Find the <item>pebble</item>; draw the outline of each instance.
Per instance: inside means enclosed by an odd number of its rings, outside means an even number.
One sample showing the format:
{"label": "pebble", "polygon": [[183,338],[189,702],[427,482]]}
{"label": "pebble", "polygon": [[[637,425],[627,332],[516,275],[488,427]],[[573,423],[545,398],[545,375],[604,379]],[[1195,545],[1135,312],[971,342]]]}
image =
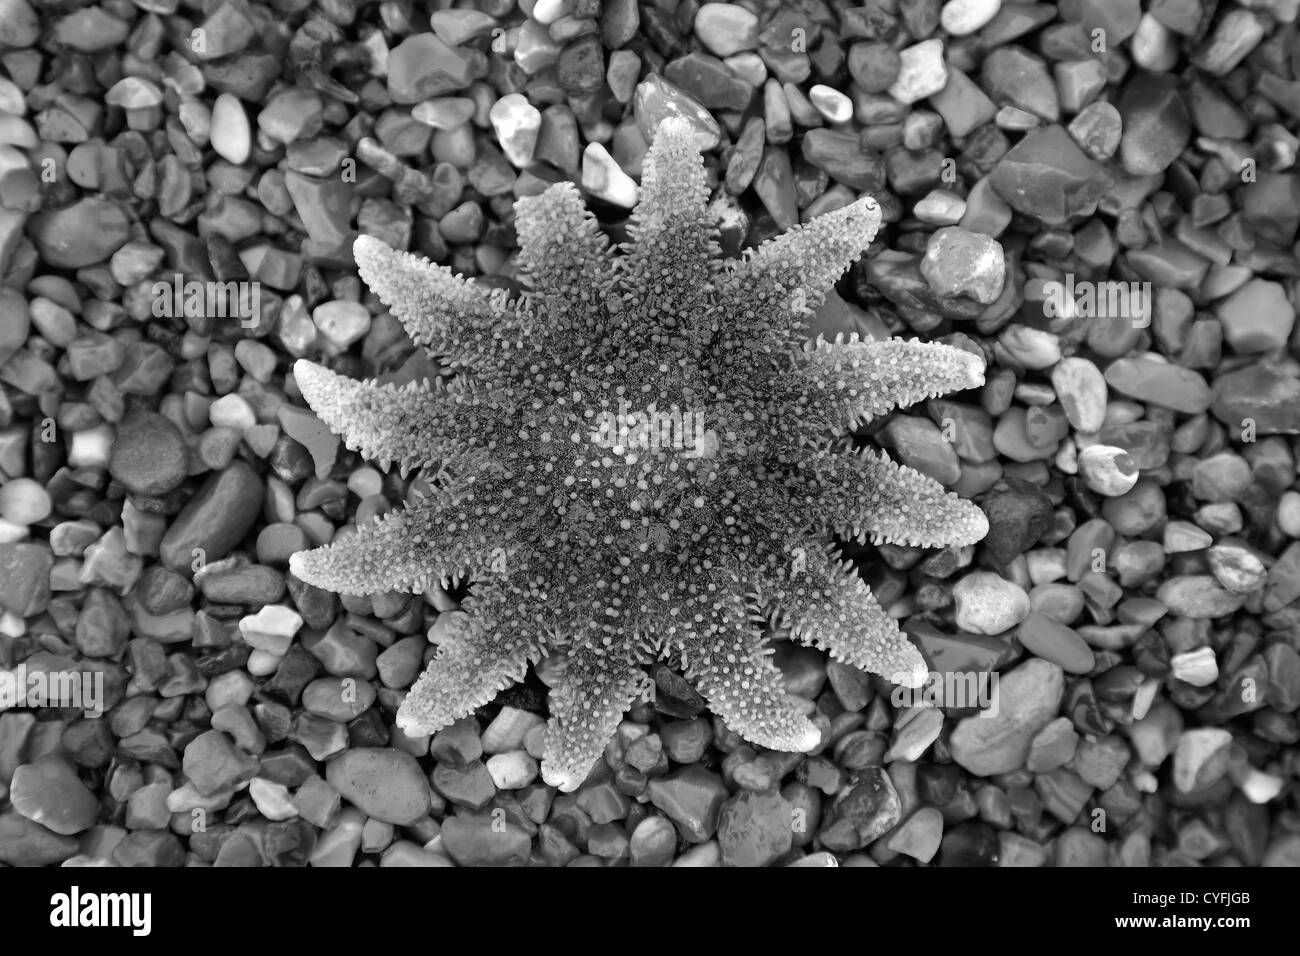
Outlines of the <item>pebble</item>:
{"label": "pebble", "polygon": [[394,103],[411,104],[468,88],[474,77],[474,56],[464,48],[450,46],[433,33],[416,33],[408,37],[390,50],[387,63],[387,90]]}
{"label": "pebble", "polygon": [[42,485],[28,478],[14,478],[0,486],[0,519],[19,525],[31,525],[42,521],[51,514],[52,506],[50,495]]}
{"label": "pebble", "polygon": [[776,792],[743,790],[724,804],[720,810],[717,837],[723,865],[735,867],[765,867],[792,847],[792,806]]}
{"label": "pebble", "polygon": [[1295,325],[1295,310],[1287,296],[1284,287],[1279,283],[1257,278],[1248,282],[1232,294],[1215,305],[1214,310],[1222,324],[1225,339],[1238,354],[1246,355],[1264,352],[1284,347],[1290,338]]}
{"label": "pebble", "polygon": [[943,813],[935,807],[921,807],[905,820],[889,837],[887,845],[890,850],[912,858],[921,863],[929,863],[937,853],[941,844],[944,827]]}
{"label": "pebble", "polygon": [[237,460],[225,469],[212,475],[203,483],[168,527],[159,547],[159,553],[164,566],[184,575],[192,575],[196,556],[206,563],[226,557],[251,529],[261,513],[264,494],[263,483],[249,465]]}
{"label": "pebble", "polygon": [[1077,431],[1090,434],[1100,431],[1104,422],[1108,398],[1108,391],[1105,378],[1095,364],[1086,358],[1072,357],[1063,359],[1052,369],[1051,376],[1052,385],[1070,423]]}
{"label": "pebble", "polygon": [[247,161],[251,153],[252,133],[247,114],[240,100],[228,91],[219,94],[213,104],[209,134],[210,143],[217,154],[232,164],[241,165]]}
{"label": "pebble", "polygon": [[1168,606],[1171,612],[1180,616],[1195,619],[1205,619],[1222,617],[1238,610],[1243,602],[1243,597],[1221,586],[1212,575],[1182,575],[1170,577],[1161,583],[1156,592],[1156,598]]}
{"label": "pebble", "polygon": [[41,33],[40,22],[35,12],[26,0],[0,0],[0,46],[18,49],[29,47],[36,43]]}
{"label": "pebble", "polygon": [[130,225],[128,217],[120,204],[106,197],[92,196],[56,210],[43,211],[31,217],[27,225],[27,231],[46,265],[66,269],[78,269],[105,261],[130,238]]}
{"label": "pebble", "polygon": [[651,815],[642,820],[634,829],[629,840],[629,853],[631,867],[663,867],[673,863],[677,839],[676,831],[671,823],[663,816]]}
{"label": "pebble", "polygon": [[726,57],[758,47],[758,35],[759,21],[756,15],[740,5],[731,3],[704,3],[697,11],[694,22],[694,34],[708,50],[719,57]]}
{"label": "pebble", "polygon": [[940,13],[940,24],[946,32],[953,36],[963,36],[976,32],[989,23],[998,13],[1002,5],[1001,0],[949,0],[943,6]]}
{"label": "pebble", "polygon": [[947,83],[948,75],[944,55],[943,41],[937,39],[930,39],[899,50],[899,73],[888,90],[890,96],[902,103],[911,104],[941,91]]}
{"label": "pebble", "polygon": [[294,636],[303,625],[303,618],[289,606],[275,604],[262,607],[256,613],[245,616],[238,621],[239,630],[244,642],[253,648],[267,652],[277,657],[283,656],[288,650]]}
{"label": "pebble", "polygon": [[1196,687],[1211,686],[1217,681],[1219,673],[1216,657],[1213,648],[1204,647],[1172,656],[1170,660],[1171,674],[1175,678]]}
{"label": "pebble", "polygon": [[178,487],[188,474],[189,456],[184,439],[179,430],[168,418],[153,412],[132,410],[118,426],[108,463],[109,472],[129,493],[154,497],[162,496]]}
{"label": "pebble", "polygon": [[330,760],[326,769],[326,781],[334,790],[368,816],[394,825],[409,826],[428,814],[431,805],[429,785],[415,758],[407,753],[393,749],[360,747],[348,750]]}
{"label": "pebble", "polygon": [[1052,662],[1068,673],[1083,674],[1090,672],[1095,665],[1095,658],[1092,650],[1080,635],[1073,629],[1037,611],[1027,614],[1016,633],[1016,637],[1025,648],[1036,656]]}
{"label": "pebble", "polygon": [[1228,760],[1228,748],[1232,741],[1231,732],[1212,726],[1185,730],[1178,739],[1173,758],[1173,780],[1177,789],[1184,793],[1203,790],[1219,780],[1227,772]]}
{"label": "pebble", "polygon": [[963,718],[953,730],[949,745],[954,760],[972,774],[984,776],[1010,772],[1024,766],[1033,739],[1057,714],[1064,691],[1064,678],[1062,668],[1048,660],[1032,659],[1002,675],[996,687],[996,713]]}
{"label": "pebble", "polygon": [[494,817],[458,815],[444,819],[441,828],[441,842],[443,850],[460,866],[524,866],[529,860],[531,842],[528,833],[516,824],[506,821],[499,825]]}
{"label": "pebble", "polygon": [[968,231],[958,226],[947,226],[936,231],[930,236],[920,267],[921,273],[933,291],[941,296],[967,295],[982,305],[990,305],[998,300],[1002,293],[1006,270],[1004,254],[1001,244],[991,237]]}
{"label": "pebble", "polygon": [[1108,497],[1117,497],[1128,493],[1138,482],[1139,470],[1125,449],[1108,445],[1090,445],[1078,453],[1078,468],[1088,487],[1099,494]]}
{"label": "pebble", "polygon": [[1125,83],[1123,92],[1117,105],[1123,130],[1119,153],[1123,169],[1131,176],[1144,176],[1164,172],[1180,155],[1190,140],[1192,128],[1190,113],[1179,91],[1177,78],[1171,74],[1139,73]]}
{"label": "pebble", "polygon": [[1227,590],[1236,594],[1248,595],[1263,587],[1268,577],[1268,571],[1262,561],[1253,553],[1245,547],[1234,543],[1224,543],[1208,549],[1206,556],[1215,579]]}
{"label": "pebble", "polygon": [[899,795],[890,777],[882,768],[873,766],[859,772],[857,783],[839,794],[826,813],[825,822],[817,835],[823,846],[832,851],[845,852],[860,849],[894,828],[901,818],[902,806]]}
{"label": "pebble", "polygon": [[22,764],[15,769],[9,786],[9,799],[14,809],[29,820],[57,834],[68,836],[83,832],[94,824],[98,816],[99,805],[96,796],[80,779],[72,766],[60,756],[45,756],[34,763]]}
{"label": "pebble", "polygon": [[1013,208],[1050,226],[1062,225],[1075,216],[1091,214],[1110,187],[1114,175],[1082,152],[1067,132],[1058,124],[1051,124],[1030,132],[1000,159],[990,175],[990,183],[994,191]]}
{"label": "pebble", "polygon": [[189,781],[200,795],[209,796],[231,789],[252,779],[258,769],[258,762],[255,758],[236,749],[229,736],[218,730],[210,730],[198,735],[185,747],[182,768]]}
{"label": "pebble", "polygon": [[[80,847],[78,841],[69,836],[58,834],[10,809],[0,813],[0,861],[15,867],[42,867],[58,864],[74,856]],[[0,25],[4,25],[4,20],[0,18]]]}
{"label": "pebble", "polygon": [[718,775],[696,764],[691,764],[662,777],[649,780],[647,791],[651,803],[673,821],[686,839],[694,843],[702,843],[712,838],[717,830],[719,814],[728,794],[725,786]]}
{"label": "pebble", "polygon": [[502,97],[495,102],[489,112],[489,117],[504,155],[512,165],[522,168],[531,164],[541,125],[541,113],[521,94],[513,93]]}
{"label": "pebble", "polygon": [[1193,370],[1144,356],[1135,358],[1121,358],[1111,363],[1105,370],[1105,378],[1109,386],[1122,394],[1141,402],[1154,404],[1186,414],[1199,414],[1209,407],[1211,400],[1210,390],[1202,376]]}
{"label": "pebble", "polygon": [[1029,595],[1015,583],[993,573],[978,571],[966,575],[954,585],[952,592],[955,608],[955,622],[958,629],[977,634],[992,635],[1004,633],[1019,624],[1030,612]]}
{"label": "pebble", "polygon": [[582,166],[582,186],[595,197],[620,207],[630,209],[637,204],[639,190],[635,182],[619,165],[601,144],[593,142],[588,144],[583,153]]}
{"label": "pebble", "polygon": [[539,769],[538,762],[524,750],[514,750],[504,753],[493,754],[486,762],[486,766],[495,787],[499,790],[519,790],[529,785],[536,779]]}
{"label": "pebble", "polygon": [[343,300],[332,300],[320,304],[312,311],[312,321],[320,333],[339,351],[345,351],[369,332],[371,324],[371,316],[365,306],[358,302]]}

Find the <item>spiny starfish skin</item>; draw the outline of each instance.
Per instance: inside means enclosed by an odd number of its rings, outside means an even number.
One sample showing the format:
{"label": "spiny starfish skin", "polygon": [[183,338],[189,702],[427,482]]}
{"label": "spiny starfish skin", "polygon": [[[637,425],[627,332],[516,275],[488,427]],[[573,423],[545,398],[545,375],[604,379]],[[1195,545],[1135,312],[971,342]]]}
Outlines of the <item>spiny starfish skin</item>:
{"label": "spiny starfish skin", "polygon": [[[579,787],[645,683],[644,663],[670,654],[725,723],[758,746],[804,753],[819,744],[819,731],[788,694],[763,642],[764,625],[773,625],[851,665],[914,687],[926,676],[926,662],[830,543],[830,533],[927,547],[972,545],[988,532],[981,509],[874,451],[852,452],[850,431],[898,406],[983,384],[983,359],[958,348],[902,340],[807,343],[803,319],[869,244],[880,225],[880,207],[868,196],[796,228],[732,262],[720,257],[702,159],[685,122],[669,119],[662,124],[648,153],[629,243],[617,256],[572,183],[561,183],[516,204],[519,273],[527,291],[515,300],[366,236],[354,244],[360,274],[419,343],[458,371],[448,387],[386,386],[351,380],[304,360],[295,365],[296,384],[321,419],[363,456],[435,472],[432,492],[324,547],[294,554],[290,570],[305,582],[342,593],[421,592],[436,582],[471,580],[473,587],[431,664],[403,701],[397,724],[410,735],[432,733],[492,700],[546,653],[559,655],[543,758],[543,778],[565,792]],[[702,415],[704,442],[682,429],[676,449],[628,437],[624,448],[609,424],[622,403],[628,412]]]}

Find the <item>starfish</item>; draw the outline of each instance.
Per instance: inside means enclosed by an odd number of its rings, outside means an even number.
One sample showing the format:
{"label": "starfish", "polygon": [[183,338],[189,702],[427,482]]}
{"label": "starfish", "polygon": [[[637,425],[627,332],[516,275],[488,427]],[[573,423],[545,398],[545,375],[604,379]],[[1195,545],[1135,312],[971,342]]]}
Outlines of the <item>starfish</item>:
{"label": "starfish", "polygon": [[547,654],[555,665],[542,767],[544,780],[566,792],[580,786],[645,683],[645,663],[668,655],[723,721],[755,745],[804,753],[820,743],[819,730],[787,692],[763,637],[773,626],[847,664],[913,687],[925,679],[927,663],[832,544],[832,535],[926,547],[973,545],[989,530],[982,509],[874,449],[854,449],[853,431],[894,408],[983,384],[983,356],[946,345],[897,340],[808,340],[805,321],[881,226],[881,208],[869,196],[818,217],[730,261],[720,255],[703,160],[687,122],[671,118],[660,125],[648,151],[627,245],[615,249],[570,182],[516,202],[517,262],[523,294],[486,288],[436,264],[361,236],[353,249],[359,272],[417,343],[454,370],[447,383],[398,386],[353,380],[304,360],[294,366],[296,384],[319,417],[360,455],[430,475],[406,506],[291,560],[291,572],[308,583],[343,593],[416,592],[456,579],[473,584],[434,658],[401,703],[396,722],[409,735],[435,732],[489,702]]}

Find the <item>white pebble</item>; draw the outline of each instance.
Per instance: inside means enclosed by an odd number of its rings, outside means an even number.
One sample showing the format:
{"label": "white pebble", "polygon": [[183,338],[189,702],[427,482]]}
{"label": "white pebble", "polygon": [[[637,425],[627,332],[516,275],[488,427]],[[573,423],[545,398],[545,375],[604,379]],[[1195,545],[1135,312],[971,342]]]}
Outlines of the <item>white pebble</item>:
{"label": "white pebble", "polygon": [[998,12],[1001,6],[1001,0],[951,0],[943,6],[940,16],[941,27],[952,36],[964,36],[975,32],[990,22]]}
{"label": "white pebble", "polygon": [[255,777],[249,783],[249,794],[258,811],[267,819],[273,821],[282,821],[298,816],[298,810],[290,796],[286,786],[260,777]]}
{"label": "white pebble", "polygon": [[312,319],[318,330],[339,350],[345,350],[366,335],[371,326],[371,317],[367,309],[361,303],[344,300],[332,300],[319,305],[313,310]]}
{"label": "white pebble", "polygon": [[596,197],[620,207],[630,209],[637,204],[638,188],[634,180],[626,174],[601,143],[591,142],[583,152],[582,182],[583,188]]}
{"label": "white pebble", "polygon": [[831,87],[821,84],[816,84],[809,90],[809,98],[813,105],[824,118],[833,123],[844,123],[852,118],[854,109],[852,100],[845,94]]}
{"label": "white pebble", "polygon": [[900,70],[888,93],[904,104],[911,104],[941,91],[947,83],[948,74],[944,58],[944,43],[938,39],[929,39],[900,50]]}
{"label": "white pebble", "polygon": [[1219,673],[1216,657],[1213,648],[1207,646],[1175,655],[1170,660],[1172,674],[1175,678],[1197,687],[1208,687],[1217,680]]}
{"label": "white pebble", "polygon": [[538,763],[523,750],[516,750],[505,753],[494,755],[488,758],[485,766],[498,790],[517,790],[529,785],[536,778],[538,771]]}
{"label": "white pebble", "polygon": [[277,655],[265,650],[255,649],[250,654],[245,666],[249,674],[256,677],[267,677],[273,675],[277,670],[284,655]]}
{"label": "white pebble", "polygon": [[955,584],[952,592],[955,605],[955,623],[960,630],[983,635],[1000,634],[1021,623],[1030,612],[1031,606],[1029,596],[1022,587],[994,573],[978,571],[967,575]]}
{"label": "white pebble", "polygon": [[53,508],[49,494],[41,484],[29,478],[19,477],[11,480],[0,487],[0,518],[21,525],[30,525],[47,518]]}
{"label": "white pebble", "polygon": [[109,462],[115,436],[115,429],[109,423],[103,423],[97,426],[72,433],[68,454],[68,464],[74,468],[106,468]]}
{"label": "white pebble", "polygon": [[288,650],[294,636],[303,625],[303,619],[296,611],[284,605],[265,605],[257,613],[240,618],[238,626],[245,643],[254,648],[282,657]]}
{"label": "white pebble", "polygon": [[1093,445],[1079,452],[1079,469],[1088,487],[1099,494],[1108,497],[1118,497],[1124,495],[1136,485],[1140,471],[1133,463],[1126,450],[1115,446]]}
{"label": "white pebble", "polygon": [[237,97],[228,92],[222,92],[213,103],[210,133],[210,142],[215,152],[232,164],[239,165],[247,161],[251,151],[251,129],[244,107]]}
{"label": "white pebble", "polygon": [[498,99],[489,112],[489,118],[505,156],[512,165],[522,168],[531,164],[541,125],[541,114],[521,93],[511,93]]}
{"label": "white pebble", "polygon": [[214,401],[209,408],[209,419],[213,427],[225,427],[242,434],[257,424],[256,414],[247,400],[237,393],[230,393]]}
{"label": "white pebble", "polygon": [[1282,494],[1278,501],[1277,514],[1277,520],[1280,530],[1290,538],[1300,538],[1300,492],[1289,490]]}
{"label": "white pebble", "polygon": [[1108,388],[1104,376],[1094,363],[1084,357],[1070,357],[1060,361],[1052,371],[1051,382],[1068,420],[1078,432],[1093,433],[1100,431],[1104,422],[1108,397]]}

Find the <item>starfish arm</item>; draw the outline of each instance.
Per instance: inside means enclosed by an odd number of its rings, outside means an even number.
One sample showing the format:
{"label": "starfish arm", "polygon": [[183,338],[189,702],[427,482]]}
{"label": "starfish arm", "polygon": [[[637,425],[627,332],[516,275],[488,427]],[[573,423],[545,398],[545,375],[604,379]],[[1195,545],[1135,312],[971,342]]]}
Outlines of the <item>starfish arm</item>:
{"label": "starfish arm", "polygon": [[919,651],[900,630],[896,621],[887,614],[849,562],[842,561],[825,542],[808,538],[792,550],[792,560],[765,581],[779,624],[789,628],[793,639],[828,652],[834,659],[909,687],[920,686],[926,675],[926,665]]}
{"label": "starfish arm", "polygon": [[472,613],[463,612],[437,649],[437,654],[403,700],[397,716],[397,724],[407,735],[418,736],[433,733],[494,699],[498,693],[523,679],[531,662],[541,654],[540,643],[527,639],[521,631],[504,622],[496,623]]}
{"label": "starfish arm", "polygon": [[401,511],[392,512],[357,527],[354,534],[320,547],[295,553],[290,559],[290,571],[306,583],[339,593],[361,595],[396,591],[419,593],[436,583],[489,573],[519,546],[507,536],[488,533],[444,500],[429,499]]}
{"label": "starfish arm", "polygon": [[867,449],[857,454],[829,452],[817,455],[806,464],[803,504],[814,524],[857,539],[922,547],[965,546],[983,540],[989,529],[986,514],[974,503],[945,490],[938,482],[909,467],[898,465],[882,454]]}
{"label": "starfish arm", "polygon": [[879,204],[871,197],[865,196],[851,204],[826,213],[765,242],[737,263],[733,275],[734,287],[750,295],[759,290],[768,299],[782,295],[792,304],[796,312],[813,309],[824,301],[826,294],[844,273],[867,249],[880,228],[882,214]]}
{"label": "starfish arm", "polygon": [[516,204],[515,226],[519,244],[518,261],[521,277],[534,293],[545,301],[549,313],[553,318],[584,317],[604,305],[597,297],[611,286],[614,272],[610,243],[592,214],[588,211],[578,190],[572,183],[562,182],[551,186],[539,195],[521,198]]}
{"label": "starfish arm", "polygon": [[354,257],[362,278],[403,324],[413,342],[447,358],[454,365],[474,365],[495,360],[502,340],[515,330],[508,327],[513,313],[504,290],[487,290],[425,258],[392,249],[380,240],[369,236],[359,236],[354,244]]}
{"label": "starfish arm", "polygon": [[545,737],[542,773],[544,781],[564,792],[570,792],[582,784],[601,755],[626,711],[645,684],[645,673],[629,657],[593,643],[569,647],[561,679],[550,693],[548,704],[551,715]]}
{"label": "starfish arm", "polygon": [[294,378],[306,401],[323,423],[342,438],[346,446],[370,460],[402,462],[406,467],[418,467],[434,463],[455,468],[491,451],[487,421],[495,411],[481,400],[471,404],[457,402],[449,392],[431,389],[415,382],[399,386],[348,378],[302,358],[294,364]]}
{"label": "starfish arm", "polygon": [[981,357],[965,350],[939,343],[925,343],[914,340],[861,341],[854,339],[846,342],[811,344],[796,356],[797,375],[805,383],[811,413],[817,423],[826,422],[836,432],[848,431],[897,407],[905,407],[928,398],[984,385],[984,363]]}
{"label": "starfish arm", "polygon": [[650,322],[670,318],[680,321],[697,310],[713,294],[713,281],[721,266],[716,221],[707,208],[709,193],[703,160],[689,123],[677,117],[663,120],[644,160],[640,202],[634,211],[629,230],[632,241],[620,284],[637,307],[643,298],[651,301],[645,313]]}
{"label": "starfish arm", "polygon": [[820,743],[820,733],[784,688],[782,675],[763,646],[760,632],[741,598],[721,598],[694,616],[693,635],[685,640],[685,676],[706,699],[712,712],[721,717],[727,726],[752,742],[773,750],[792,752],[808,752]]}

